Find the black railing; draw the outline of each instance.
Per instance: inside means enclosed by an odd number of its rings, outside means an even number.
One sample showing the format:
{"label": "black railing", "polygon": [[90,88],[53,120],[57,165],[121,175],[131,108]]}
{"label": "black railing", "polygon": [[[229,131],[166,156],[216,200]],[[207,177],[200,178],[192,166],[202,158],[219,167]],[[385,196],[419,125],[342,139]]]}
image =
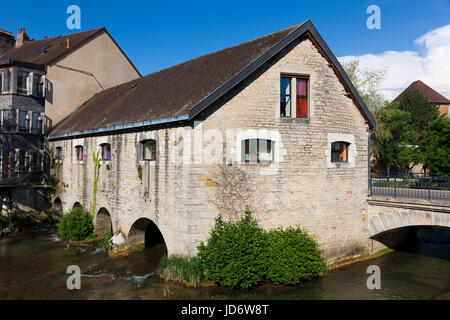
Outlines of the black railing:
{"label": "black railing", "polygon": [[413,174],[415,175],[403,176],[375,176],[369,177],[369,196],[376,195],[392,197],[397,198],[397,197],[420,198],[429,200],[436,199],[450,200],[450,174],[430,174],[426,175],[420,174]]}

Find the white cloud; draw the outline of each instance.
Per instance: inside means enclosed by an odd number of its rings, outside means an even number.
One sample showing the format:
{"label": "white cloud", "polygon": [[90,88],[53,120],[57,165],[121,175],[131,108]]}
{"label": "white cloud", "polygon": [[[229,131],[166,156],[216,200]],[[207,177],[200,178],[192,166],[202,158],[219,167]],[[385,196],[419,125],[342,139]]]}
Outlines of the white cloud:
{"label": "white cloud", "polygon": [[416,39],[415,43],[418,47],[419,51],[388,51],[378,54],[367,54],[359,56],[347,56],[339,58],[340,62],[358,58],[362,67],[373,69],[387,69],[386,79],[379,90],[387,99],[392,100],[412,82],[416,80],[421,80],[434,89],[446,97],[450,99],[450,24],[433,30]]}

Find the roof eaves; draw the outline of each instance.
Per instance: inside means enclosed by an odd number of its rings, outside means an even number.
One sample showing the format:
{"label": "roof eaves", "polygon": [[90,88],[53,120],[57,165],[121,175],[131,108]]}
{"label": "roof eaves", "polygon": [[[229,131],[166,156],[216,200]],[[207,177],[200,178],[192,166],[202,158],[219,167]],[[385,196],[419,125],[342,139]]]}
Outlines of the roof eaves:
{"label": "roof eaves", "polygon": [[47,140],[51,141],[61,139],[72,138],[89,135],[103,133],[109,133],[117,131],[133,129],[141,128],[150,126],[182,121],[189,120],[189,114],[183,114],[175,116],[166,118],[154,119],[140,122],[123,124],[104,127],[92,129],[70,132],[62,134],[50,135]]}

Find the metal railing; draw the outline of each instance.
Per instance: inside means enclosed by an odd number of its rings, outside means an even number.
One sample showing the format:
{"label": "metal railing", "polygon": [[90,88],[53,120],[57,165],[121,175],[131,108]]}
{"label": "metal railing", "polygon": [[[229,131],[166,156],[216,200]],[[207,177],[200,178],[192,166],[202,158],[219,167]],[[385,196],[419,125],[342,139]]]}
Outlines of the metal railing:
{"label": "metal railing", "polygon": [[441,200],[450,200],[450,174],[430,174],[426,175],[418,174],[407,176],[373,176],[369,177],[369,196],[376,195],[391,197],[397,198],[397,197],[420,198],[430,200],[434,199]]}

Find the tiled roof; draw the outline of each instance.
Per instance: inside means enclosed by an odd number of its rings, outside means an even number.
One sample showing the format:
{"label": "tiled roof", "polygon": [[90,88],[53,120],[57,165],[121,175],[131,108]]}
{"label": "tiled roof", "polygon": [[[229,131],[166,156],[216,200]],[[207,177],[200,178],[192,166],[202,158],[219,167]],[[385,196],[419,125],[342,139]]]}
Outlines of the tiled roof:
{"label": "tiled roof", "polygon": [[392,101],[395,102],[400,102],[402,99],[405,93],[408,92],[417,90],[421,93],[427,98],[429,102],[438,103],[450,103],[450,100],[449,100],[421,81],[417,80],[412,83]]}
{"label": "tiled roof", "polygon": [[106,29],[104,27],[86,31],[44,39],[27,41],[21,47],[13,48],[0,57],[2,61],[8,59],[37,64],[48,64],[70,52],[93,37]]}
{"label": "tiled roof", "polygon": [[307,33],[312,36],[337,73],[350,93],[356,104],[372,128],[376,128],[376,124],[372,116],[341,66],[311,22],[308,21],[259,38],[200,57],[100,92],[96,94],[55,127],[49,138],[54,139],[70,136],[77,136],[99,132],[122,130],[132,127],[141,127],[159,123],[183,120],[191,120],[198,114],[242,81],[262,65],[271,59],[294,40]]}

